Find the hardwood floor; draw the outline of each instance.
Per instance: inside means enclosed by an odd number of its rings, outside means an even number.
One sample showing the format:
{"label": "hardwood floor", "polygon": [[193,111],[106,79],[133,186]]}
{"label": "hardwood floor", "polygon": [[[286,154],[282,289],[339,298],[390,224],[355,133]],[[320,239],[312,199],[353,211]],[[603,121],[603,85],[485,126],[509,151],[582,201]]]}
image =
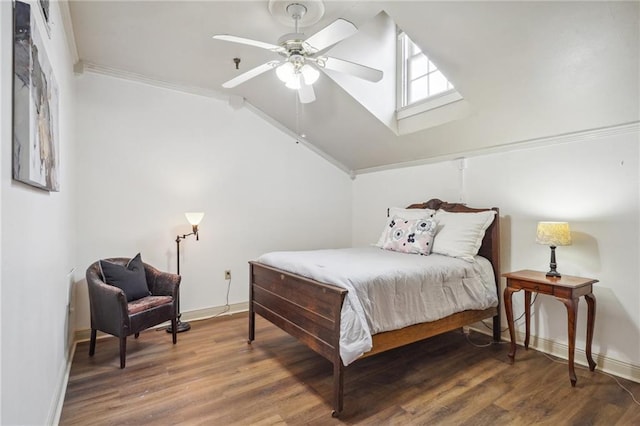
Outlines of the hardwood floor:
{"label": "hardwood floor", "polygon": [[[503,344],[480,348],[472,346],[461,332],[454,332],[358,361],[347,368],[345,378],[345,411],[340,419],[331,418],[332,368],[330,363],[276,327],[259,317],[256,322],[256,341],[247,345],[247,314],[193,322],[190,332],[178,334],[178,345],[172,345],[170,333],[153,330],[143,332],[138,339],[129,338],[127,342],[127,367],[119,369],[118,340],[114,338],[98,340],[94,358],[88,357],[88,341],[78,344],[72,365],[60,425],[102,425],[181,424],[192,425],[353,424],[494,425],[565,424],[640,425],[640,407],[609,377],[580,368],[576,369],[578,380],[576,388],[571,387],[566,366],[553,362],[540,353],[520,348],[514,366],[507,363],[508,346]],[[640,384],[621,380],[636,396],[640,395]],[[490,337],[472,333],[471,340],[477,343],[487,343]]]}

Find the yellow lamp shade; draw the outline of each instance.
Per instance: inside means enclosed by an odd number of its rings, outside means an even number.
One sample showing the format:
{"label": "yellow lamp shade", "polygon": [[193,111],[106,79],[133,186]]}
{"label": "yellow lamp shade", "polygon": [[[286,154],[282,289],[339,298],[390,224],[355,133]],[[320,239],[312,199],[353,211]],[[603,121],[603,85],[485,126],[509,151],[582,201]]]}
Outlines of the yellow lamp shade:
{"label": "yellow lamp shade", "polygon": [[564,246],[572,244],[571,234],[568,222],[538,222],[537,229],[536,242],[540,244],[551,246]]}

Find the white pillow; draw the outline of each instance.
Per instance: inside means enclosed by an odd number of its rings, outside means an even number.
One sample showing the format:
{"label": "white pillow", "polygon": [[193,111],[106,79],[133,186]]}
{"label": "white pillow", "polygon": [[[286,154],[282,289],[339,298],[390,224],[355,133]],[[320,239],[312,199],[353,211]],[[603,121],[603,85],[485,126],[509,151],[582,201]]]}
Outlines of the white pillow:
{"label": "white pillow", "polygon": [[439,209],[434,216],[438,223],[437,231],[433,243],[432,252],[459,258],[473,262],[473,257],[479,252],[486,229],[490,226],[494,219],[496,212],[492,210],[472,213],[450,213]]}
{"label": "white pillow", "polygon": [[383,248],[387,235],[388,231],[391,226],[392,219],[396,216],[400,217],[400,218],[412,220],[413,219],[419,219],[428,218],[432,217],[436,210],[428,209],[408,209],[395,207],[389,208],[389,214],[384,228],[380,236],[378,241],[375,246]]}

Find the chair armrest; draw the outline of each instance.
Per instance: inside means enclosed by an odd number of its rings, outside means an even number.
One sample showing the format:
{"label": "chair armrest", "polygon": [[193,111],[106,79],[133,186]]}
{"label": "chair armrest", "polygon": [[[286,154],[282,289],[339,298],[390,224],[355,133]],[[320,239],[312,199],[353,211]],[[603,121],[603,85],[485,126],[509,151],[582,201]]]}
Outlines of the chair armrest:
{"label": "chair armrest", "polygon": [[89,294],[91,309],[91,321],[92,327],[117,336],[121,335],[123,328],[130,328],[130,322],[126,297],[123,291],[119,288],[94,279],[89,284]]}
{"label": "chair armrest", "polygon": [[149,265],[145,264],[145,269],[147,281],[147,284],[152,295],[157,295],[172,296],[175,300],[178,295],[179,286],[181,281],[181,276],[176,274],[161,271]]}

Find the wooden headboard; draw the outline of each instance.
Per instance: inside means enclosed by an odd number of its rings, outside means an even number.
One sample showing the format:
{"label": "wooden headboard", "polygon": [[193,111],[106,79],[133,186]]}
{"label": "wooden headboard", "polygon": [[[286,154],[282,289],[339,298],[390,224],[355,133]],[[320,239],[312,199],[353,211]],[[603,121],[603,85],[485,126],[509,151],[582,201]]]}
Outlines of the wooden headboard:
{"label": "wooden headboard", "polygon": [[488,259],[491,263],[493,267],[496,283],[496,289],[499,295],[500,290],[499,286],[500,278],[500,249],[499,212],[499,208],[472,208],[460,203],[450,203],[437,199],[432,199],[426,202],[417,204],[413,204],[407,207],[410,209],[429,209],[436,210],[441,209],[448,212],[459,213],[479,212],[483,211],[494,210],[496,213],[494,220],[486,231],[478,254]]}

